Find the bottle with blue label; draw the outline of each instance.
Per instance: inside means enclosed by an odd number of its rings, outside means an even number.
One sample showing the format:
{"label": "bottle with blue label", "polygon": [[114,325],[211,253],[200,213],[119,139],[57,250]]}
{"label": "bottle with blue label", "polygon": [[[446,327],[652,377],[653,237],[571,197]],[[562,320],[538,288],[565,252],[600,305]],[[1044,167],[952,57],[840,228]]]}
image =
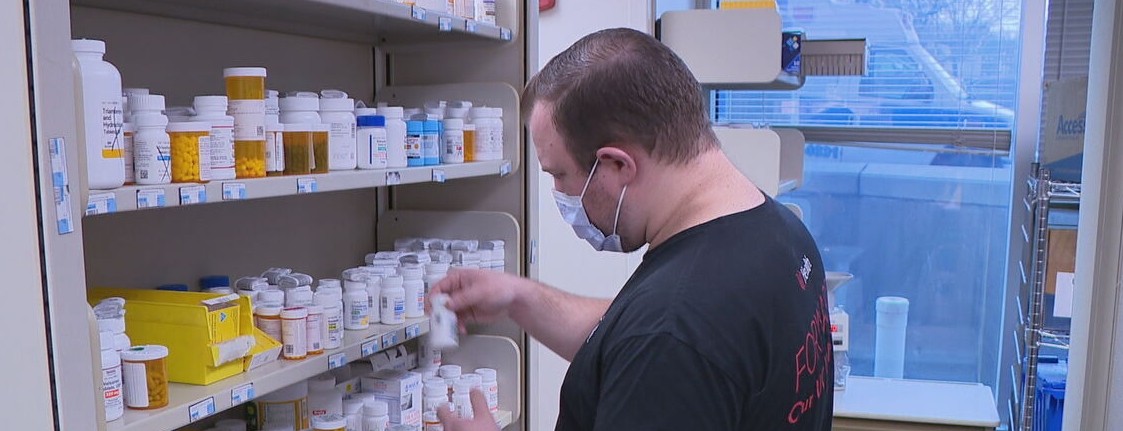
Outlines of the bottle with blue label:
{"label": "bottle with blue label", "polygon": [[423,157],[422,143],[424,134],[424,120],[411,119],[405,123],[407,126],[405,143],[406,153],[407,167],[423,166],[425,165]]}
{"label": "bottle with blue label", "polygon": [[441,121],[431,118],[423,122],[423,132],[421,142],[422,157],[424,165],[431,166],[440,164],[440,149]]}

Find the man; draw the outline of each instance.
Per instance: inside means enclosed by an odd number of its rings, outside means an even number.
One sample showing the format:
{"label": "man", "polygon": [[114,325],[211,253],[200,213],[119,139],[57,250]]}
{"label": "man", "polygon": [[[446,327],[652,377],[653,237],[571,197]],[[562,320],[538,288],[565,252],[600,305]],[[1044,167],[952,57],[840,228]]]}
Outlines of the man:
{"label": "man", "polygon": [[[833,366],[822,262],[812,238],[795,215],[765,195],[727,160],[712,130],[700,86],[681,59],[654,38],[634,30],[614,29],[588,35],[552,60],[528,83],[522,103],[542,169],[554,177],[554,194],[564,219],[597,250],[628,252],[649,244],[645,259],[614,300],[580,297],[513,275],[469,270],[453,271],[433,291],[450,295],[449,307],[465,322],[487,322],[508,315],[532,336],[571,362],[562,387],[557,430],[829,430],[832,419]],[[461,421],[441,411],[446,431],[495,430],[489,414]],[[474,394],[477,412],[487,408],[479,394]]]}

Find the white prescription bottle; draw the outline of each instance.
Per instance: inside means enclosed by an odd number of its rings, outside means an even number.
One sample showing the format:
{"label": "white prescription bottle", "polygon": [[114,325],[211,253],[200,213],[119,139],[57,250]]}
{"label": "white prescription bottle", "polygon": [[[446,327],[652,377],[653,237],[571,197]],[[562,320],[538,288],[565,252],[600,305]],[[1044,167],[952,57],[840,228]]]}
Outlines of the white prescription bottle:
{"label": "white prescription bottle", "polygon": [[330,126],[328,149],[328,170],[355,170],[357,165],[356,155],[357,121],[353,112],[355,108],[353,99],[348,98],[346,93],[336,90],[322,90],[319,102],[319,109],[322,122]]}
{"label": "white prescription bottle", "polygon": [[475,374],[479,375],[481,379],[482,389],[486,397],[489,409],[493,415],[498,413],[499,391],[497,379],[497,370],[490,368],[479,368],[475,370]]}
{"label": "white prescription bottle", "polygon": [[403,281],[403,292],[405,301],[404,306],[404,318],[418,318],[424,316],[425,300],[425,290],[423,278],[424,272],[421,265],[407,265],[401,267],[400,271]]}
{"label": "white prescription bottle", "polygon": [[471,419],[475,416],[472,408],[470,396],[471,382],[460,379],[453,384],[454,389],[452,397],[452,402],[454,410],[461,419]]}
{"label": "white prescription bottle", "polygon": [[347,421],[345,417],[340,414],[327,414],[325,415],[313,416],[311,422],[313,431],[347,431]]}
{"label": "white prescription bottle", "polygon": [[321,334],[323,348],[328,350],[340,348],[342,344],[344,327],[342,297],[339,293],[326,291],[322,288],[315,293],[314,303],[323,308],[323,331]]}
{"label": "white prescription bottle", "polygon": [[461,377],[462,369],[459,365],[443,365],[439,367],[438,372],[439,376],[445,380],[446,385],[448,392],[447,396],[451,400],[453,392],[453,386],[459,379]]}
{"label": "white prescription bottle", "polygon": [[358,154],[357,167],[361,169],[383,169],[388,167],[388,137],[385,117],[378,115],[364,116],[357,117],[358,132],[357,139],[357,150]]}
{"label": "white prescription bottle", "polygon": [[406,298],[405,291],[403,287],[404,281],[402,276],[396,275],[390,275],[382,278],[380,315],[381,323],[389,325],[404,324]]}
{"label": "white prescription bottle", "polygon": [[456,118],[443,119],[443,129],[441,143],[441,163],[450,164],[464,163],[465,159],[464,138],[464,120]]}
{"label": "white prescription bottle", "polygon": [[322,342],[325,330],[323,315],[323,307],[312,304],[304,307],[307,309],[306,329],[307,343],[307,354],[314,355],[322,354],[324,350]]}
{"label": "white prescription bottle", "polygon": [[343,313],[344,327],[347,330],[366,330],[369,326],[369,298],[365,286],[354,284],[345,286],[343,299],[344,307]]}
{"label": "white prescription bottle", "polygon": [[363,425],[363,431],[388,431],[390,419],[388,414],[389,412],[388,404],[384,401],[376,399],[368,399],[364,403],[363,414],[364,412]]}
{"label": "white prescription bottle", "polygon": [[440,378],[424,381],[423,392],[423,412],[434,412],[449,402],[448,390],[448,386],[443,379]]}
{"label": "white prescription bottle", "polygon": [[343,409],[346,420],[346,431],[362,431],[362,411],[365,403],[361,400],[352,398],[343,401]]}
{"label": "white prescription bottle", "polygon": [[142,185],[155,185],[171,183],[171,142],[166,130],[168,119],[162,112],[165,106],[164,95],[139,95],[131,98],[130,106],[134,113],[133,120],[137,128],[133,143],[134,171],[134,177],[137,184]]}
{"label": "white prescription bottle", "polygon": [[285,168],[284,157],[284,142],[283,138],[284,126],[280,121],[279,97],[277,90],[267,90],[265,102],[265,136],[266,146],[265,150],[266,172],[267,176],[279,176],[283,174]]}
{"label": "white prescription bottle", "polygon": [[279,107],[280,111],[279,118],[280,122],[284,124],[321,124],[322,120],[319,111],[320,103],[319,98],[316,93],[308,92],[295,92],[287,95],[279,99]]}
{"label": "white prescription bottle", "polygon": [[330,374],[321,374],[308,380],[308,407],[312,417],[320,416],[330,414],[343,414],[343,394],[341,390],[337,389],[335,377]]}
{"label": "white prescription bottle", "polygon": [[100,351],[102,374],[102,391],[105,409],[105,417],[107,421],[113,421],[123,416],[124,412],[123,387],[121,360],[120,354],[115,349],[114,340],[115,334],[108,332],[99,332]]}
{"label": "white prescription bottle", "polygon": [[380,322],[382,317],[381,306],[381,294],[383,283],[383,276],[368,273],[363,275],[363,281],[365,285],[368,296],[370,307],[368,311],[369,319],[372,324]]}
{"label": "white prescription bottle", "polygon": [[279,306],[269,306],[263,305],[258,307],[254,310],[255,316],[255,322],[256,326],[268,335],[278,341],[282,341],[283,336],[282,329],[282,324],[280,314],[283,308]]}
{"label": "white prescription bottle", "polygon": [[377,109],[378,114],[386,117],[387,143],[388,168],[402,168],[407,167],[406,140],[407,130],[407,126],[404,120],[404,108],[395,106],[390,107],[381,107]]}
{"label": "white prescription bottle", "polygon": [[236,178],[233,134],[234,128],[234,117],[227,115],[228,105],[228,100],[226,96],[213,96],[195,96],[193,105],[196,114],[193,121],[203,121],[211,124],[210,138],[211,154],[211,180],[228,180]]}
{"label": "white prescription bottle", "polygon": [[282,327],[282,340],[283,348],[282,353],[284,358],[294,360],[304,359],[308,355],[307,346],[307,319],[308,313],[306,308],[302,307],[291,307],[283,309],[281,313]]}
{"label": "white prescription bottle", "polygon": [[103,60],[106,49],[104,41],[80,39],[70,41],[75,57],[76,87],[81,115],[81,138],[86,154],[87,183],[89,189],[112,189],[122,186],[125,181],[123,114],[121,75],[113,65]]}

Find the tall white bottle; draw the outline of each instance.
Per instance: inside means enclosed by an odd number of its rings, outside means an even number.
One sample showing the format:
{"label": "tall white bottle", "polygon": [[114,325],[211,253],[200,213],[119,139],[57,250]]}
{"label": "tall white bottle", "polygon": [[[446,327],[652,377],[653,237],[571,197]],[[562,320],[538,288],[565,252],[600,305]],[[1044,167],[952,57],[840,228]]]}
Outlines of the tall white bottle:
{"label": "tall white bottle", "polygon": [[71,46],[76,58],[76,90],[80,115],[80,140],[86,150],[87,181],[89,189],[112,189],[122,186],[125,181],[122,90],[120,73],[113,65],[103,60],[106,45],[102,40],[71,40]]}

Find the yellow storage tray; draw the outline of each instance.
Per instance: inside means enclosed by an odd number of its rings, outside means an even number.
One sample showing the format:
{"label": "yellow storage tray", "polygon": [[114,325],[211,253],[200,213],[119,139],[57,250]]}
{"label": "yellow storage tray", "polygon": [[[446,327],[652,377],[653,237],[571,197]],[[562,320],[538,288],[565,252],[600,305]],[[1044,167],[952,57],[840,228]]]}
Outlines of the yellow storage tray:
{"label": "yellow storage tray", "polygon": [[134,344],[157,344],[169,347],[168,368],[169,380],[173,382],[202,385],[207,385],[243,372],[248,365],[244,357],[222,363],[219,344],[233,340],[242,335],[254,335],[251,304],[248,298],[235,295],[230,300],[207,306],[203,301],[214,300],[227,295],[205,293],[164,291],[140,289],[95,288],[89,291],[89,302],[94,303],[108,297],[120,297],[126,300],[125,310],[126,332]]}

